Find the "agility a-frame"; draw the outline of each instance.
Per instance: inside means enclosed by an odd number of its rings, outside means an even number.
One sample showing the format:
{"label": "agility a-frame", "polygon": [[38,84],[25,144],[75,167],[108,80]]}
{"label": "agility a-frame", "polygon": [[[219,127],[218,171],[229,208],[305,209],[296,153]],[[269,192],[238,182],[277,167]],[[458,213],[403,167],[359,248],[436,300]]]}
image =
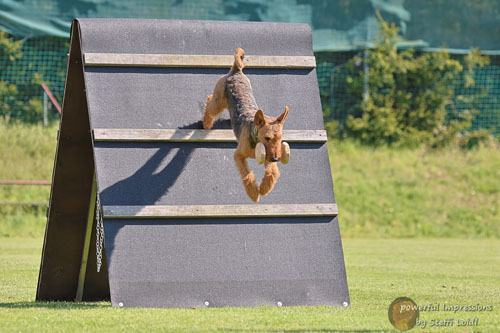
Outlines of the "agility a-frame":
{"label": "agility a-frame", "polygon": [[[349,298],[328,154],[309,26],[300,24],[116,19],[82,19],[73,21],[63,108],[37,295],[37,300],[93,301],[110,299],[113,306],[178,307],[288,305],[347,305]],[[258,203],[251,202],[243,189],[233,159],[236,142],[226,113],[219,118],[211,131],[203,131],[201,122],[205,99],[217,81],[232,65],[234,51],[239,47],[245,49],[247,62],[245,72],[251,81],[256,99],[267,115],[278,116],[286,105],[291,108],[283,135],[291,150],[290,163],[280,166],[281,177],[273,191]],[[261,179],[263,168],[255,163],[252,168]],[[98,261],[103,264],[97,273]]]}

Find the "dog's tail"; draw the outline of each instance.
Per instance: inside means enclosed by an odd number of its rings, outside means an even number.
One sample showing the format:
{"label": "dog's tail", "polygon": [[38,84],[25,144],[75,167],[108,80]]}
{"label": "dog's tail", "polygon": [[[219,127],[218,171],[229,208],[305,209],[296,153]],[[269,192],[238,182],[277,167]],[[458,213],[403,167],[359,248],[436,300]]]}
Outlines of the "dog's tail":
{"label": "dog's tail", "polygon": [[231,71],[232,73],[242,71],[245,65],[244,64],[244,60],[245,52],[242,48],[238,48],[236,51],[234,56],[235,60],[231,69]]}

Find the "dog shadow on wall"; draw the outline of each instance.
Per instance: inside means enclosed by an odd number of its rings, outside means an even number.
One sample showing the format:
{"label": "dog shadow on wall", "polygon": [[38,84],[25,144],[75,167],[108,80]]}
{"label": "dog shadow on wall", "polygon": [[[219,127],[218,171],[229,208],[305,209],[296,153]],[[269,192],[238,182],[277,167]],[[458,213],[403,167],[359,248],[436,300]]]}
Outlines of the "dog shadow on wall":
{"label": "dog shadow on wall", "polygon": [[[164,196],[174,185],[187,166],[191,161],[193,153],[197,146],[195,144],[177,144],[173,147],[160,146],[154,154],[148,159],[146,163],[130,176],[116,183],[100,192],[100,196],[102,204],[115,204],[117,197],[120,205],[153,205]],[[107,226],[105,231],[106,239],[104,246],[105,251],[103,261],[104,265],[111,265],[111,261],[106,258],[111,257],[114,249],[115,240],[120,230],[125,225],[121,224],[111,224]],[[220,119],[214,124],[214,128],[221,129],[230,129],[231,127],[229,119]],[[202,129],[202,120],[180,127],[179,129]],[[158,144],[153,143],[144,143],[140,144],[134,144],[134,148],[142,149],[144,147],[151,149]],[[161,169],[161,166],[169,154],[173,154],[168,163]],[[108,275],[107,267],[99,274]],[[95,231],[93,238],[93,244],[95,244]],[[129,223],[142,223],[132,221]]]}
{"label": "dog shadow on wall", "polygon": [[[194,151],[201,145],[190,143],[177,143],[174,148],[172,145],[161,145],[153,155],[148,159],[146,163],[130,176],[117,182],[100,193],[101,200],[104,204],[137,205],[153,205],[169,192],[185,170],[192,157]],[[229,119],[219,119],[216,123],[215,128],[222,129],[230,129],[231,127]],[[134,149],[152,149],[158,146],[156,143],[142,143],[133,145]],[[202,124],[201,120],[181,127],[178,129],[202,129]],[[165,166],[162,166],[167,158],[168,160]],[[173,156],[167,156],[173,153]]]}

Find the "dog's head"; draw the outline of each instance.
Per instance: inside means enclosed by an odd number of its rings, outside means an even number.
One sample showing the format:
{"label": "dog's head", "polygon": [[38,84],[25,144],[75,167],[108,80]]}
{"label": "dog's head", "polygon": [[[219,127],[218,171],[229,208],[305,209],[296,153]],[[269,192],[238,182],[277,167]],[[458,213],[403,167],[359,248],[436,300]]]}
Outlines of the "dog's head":
{"label": "dog's head", "polygon": [[255,115],[254,122],[257,128],[258,140],[264,144],[266,151],[266,162],[276,162],[280,160],[281,156],[282,137],[283,125],[289,112],[288,106],[286,106],[284,112],[276,118],[265,118],[262,110],[259,109]]}

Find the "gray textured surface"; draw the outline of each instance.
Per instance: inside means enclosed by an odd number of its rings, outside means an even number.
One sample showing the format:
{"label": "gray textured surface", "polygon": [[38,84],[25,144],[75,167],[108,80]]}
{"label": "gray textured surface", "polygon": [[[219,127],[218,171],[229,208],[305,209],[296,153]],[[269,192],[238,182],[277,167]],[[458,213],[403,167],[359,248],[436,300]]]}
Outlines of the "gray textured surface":
{"label": "gray textured surface", "polygon": [[123,220],[106,220],[105,225],[112,303],[117,304],[121,302],[126,306],[181,307],[203,307],[206,300],[213,306],[254,306],[265,305],[276,306],[278,301],[286,305],[341,305],[344,301],[349,302],[344,265],[341,242],[336,218],[310,218],[235,219],[169,220],[151,220],[147,223]]}
{"label": "gray textured surface", "polygon": [[[270,219],[163,219],[105,220],[106,249],[112,305],[122,302],[125,306],[196,307],[207,301],[214,306],[236,305],[241,306],[274,305],[279,301],[286,305],[341,304],[349,299],[337,219],[315,217],[295,219],[277,217]],[[253,204],[245,193],[233,161],[234,143],[110,143],[94,143],[95,162],[102,205]],[[89,67],[84,69],[91,128],[200,128],[206,96],[212,92],[216,82],[227,70],[211,69],[133,68]],[[310,28],[305,25],[258,23],[143,20],[104,20],[80,19],[84,52],[160,53],[187,54],[233,54],[237,47],[243,47],[249,55],[312,55]],[[323,126],[318,87],[315,70],[255,69],[245,71],[251,81],[258,105],[271,117],[283,113],[286,104],[291,108],[284,129],[323,130]],[[279,166],[282,174],[273,192],[261,199],[261,203],[335,203],[327,150],[325,143],[293,143],[290,164]],[[230,128],[227,111],[214,128]],[[260,180],[264,168],[251,161],[251,166]]]}
{"label": "gray textured surface", "polygon": [[[219,78],[229,71],[222,69],[183,69],[161,68],[131,68],[87,67],[86,72],[86,83],[91,119],[91,127],[96,128],[200,128],[206,97],[211,94]],[[264,110],[265,115],[277,117],[289,106],[290,113],[285,123],[285,129],[302,130],[323,129],[323,124],[317,79],[315,70],[277,70],[250,69],[244,70],[251,82],[258,106]],[[224,111],[220,119],[229,119],[228,111]],[[230,124],[227,122],[215,128],[230,128]]]}
{"label": "gray textured surface", "polygon": [[115,19],[78,19],[81,28],[84,52],[109,53],[148,53],[225,55],[233,54],[237,47],[244,48],[247,54],[285,56],[313,56],[311,28],[305,24],[299,24],[248,22],[198,21]]}
{"label": "gray textured surface", "polygon": [[[96,159],[101,200],[106,205],[148,205],[159,204],[163,205],[202,204],[254,204],[247,196],[232,157],[237,144],[230,143],[95,143]],[[292,152],[290,164],[279,164],[281,176],[274,190],[268,195],[262,197],[260,203],[274,204],[285,203],[334,203],[332,185],[326,143],[290,143]],[[264,166],[258,164],[252,159],[248,162],[260,181],[264,172]]]}

